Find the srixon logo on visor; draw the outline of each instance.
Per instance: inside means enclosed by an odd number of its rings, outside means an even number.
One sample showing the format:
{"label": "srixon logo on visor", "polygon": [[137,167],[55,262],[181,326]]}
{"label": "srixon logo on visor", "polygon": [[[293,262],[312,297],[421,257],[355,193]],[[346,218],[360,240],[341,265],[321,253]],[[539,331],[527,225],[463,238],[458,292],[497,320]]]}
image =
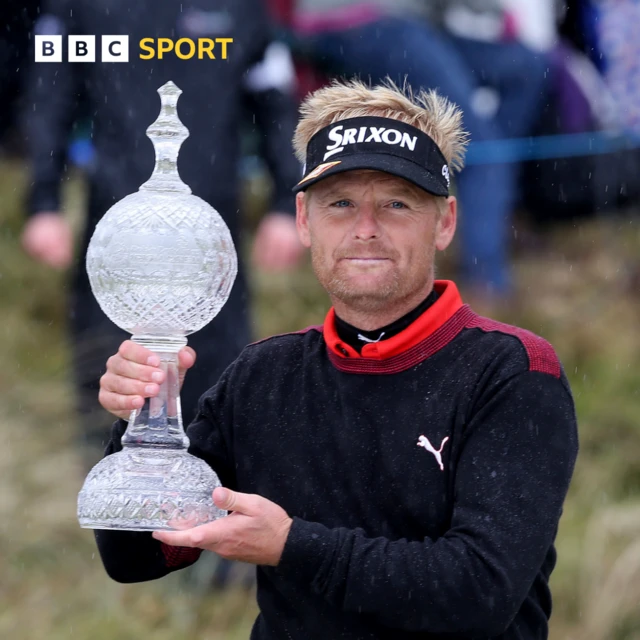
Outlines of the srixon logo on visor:
{"label": "srixon logo on visor", "polygon": [[362,126],[358,128],[350,128],[344,129],[344,125],[339,125],[334,127],[328,132],[327,137],[334,143],[326,146],[325,153],[323,159],[324,162],[330,157],[344,150],[345,146],[350,144],[374,142],[389,145],[399,145],[414,152],[417,140],[417,136],[391,128],[367,126]]}
{"label": "srixon logo on visor", "polygon": [[367,169],[391,174],[407,180],[431,194],[444,197],[449,195],[449,170],[447,161],[433,138],[421,129],[397,119],[375,116],[359,116],[335,121],[321,128],[307,142],[305,170],[302,178],[294,188],[295,193],[303,191],[320,180],[347,171]]}

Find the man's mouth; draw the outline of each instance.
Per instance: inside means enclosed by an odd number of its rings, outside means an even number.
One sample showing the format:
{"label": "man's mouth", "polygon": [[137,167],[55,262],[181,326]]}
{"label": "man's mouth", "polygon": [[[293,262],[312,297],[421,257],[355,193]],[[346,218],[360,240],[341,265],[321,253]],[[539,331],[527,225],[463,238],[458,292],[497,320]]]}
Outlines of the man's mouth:
{"label": "man's mouth", "polygon": [[380,262],[389,260],[389,258],[383,257],[370,256],[366,257],[353,256],[349,257],[342,258],[351,262],[360,263],[369,263]]}

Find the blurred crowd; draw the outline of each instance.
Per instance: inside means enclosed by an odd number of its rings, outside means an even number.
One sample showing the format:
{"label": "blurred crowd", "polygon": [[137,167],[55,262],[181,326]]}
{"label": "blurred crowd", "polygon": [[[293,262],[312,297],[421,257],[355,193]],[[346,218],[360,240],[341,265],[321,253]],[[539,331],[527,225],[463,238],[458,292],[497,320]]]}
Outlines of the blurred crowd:
{"label": "blurred crowd", "polygon": [[[295,232],[293,185],[302,172],[291,149],[297,106],[306,93],[337,77],[358,76],[377,84],[387,78],[414,91],[435,88],[462,108],[471,143],[466,166],[453,182],[462,209],[456,279],[470,302],[508,301],[514,288],[510,265],[515,212],[524,211],[535,225],[562,224],[582,216],[610,214],[640,198],[640,153],[640,41],[634,32],[640,21],[640,0],[230,0],[140,1],[126,8],[115,0],[7,0],[0,9],[0,148],[5,155],[23,158],[31,175],[25,201],[24,251],[53,268],[74,270],[70,314],[76,388],[91,464],[107,434],[108,419],[97,403],[98,383],[107,359],[126,336],[103,315],[91,293],[82,258],[96,223],[110,206],[139,187],[151,173],[154,155],[145,130],[158,114],[157,88],[171,78],[182,88],[179,115],[192,134],[182,147],[179,170],[184,181],[223,215],[237,243],[242,241],[241,194],[244,167],[263,166],[272,178],[271,201],[253,237],[252,268],[270,271],[296,268],[303,253]],[[33,34],[129,34],[134,43],[142,37],[233,37],[233,55],[226,61],[164,59],[143,62],[131,57],[128,64],[33,63]],[[230,301],[210,326],[192,337],[199,361],[182,395],[186,422],[192,418],[198,398],[251,338],[246,266],[242,264]],[[71,167],[84,171],[88,182],[87,225],[79,247],[74,251],[71,229],[61,210],[61,189]]]}
{"label": "blurred crowd", "polygon": [[[221,75],[222,65],[180,61],[148,61],[143,69],[150,77],[166,68],[201,79],[194,102],[205,102],[198,130],[206,131],[207,110],[224,103],[231,107],[244,143],[237,155],[266,157],[280,203],[293,201],[285,195],[295,162],[288,148],[274,155],[273,136],[257,125],[277,116],[282,133],[295,124],[295,115],[279,111],[287,100],[295,107],[308,91],[336,78],[357,75],[377,83],[387,77],[414,90],[434,87],[462,107],[471,142],[467,165],[455,184],[462,211],[458,278],[472,298],[507,298],[512,287],[509,258],[513,242],[513,212],[525,209],[535,222],[553,222],[613,209],[638,196],[635,141],[640,127],[640,48],[632,31],[640,14],[637,0],[265,0],[251,13],[264,22],[262,36],[271,40],[263,60],[244,60],[240,78]],[[244,47],[240,34],[255,36],[256,21],[232,23],[233,3],[223,0],[168,4],[152,18],[142,2],[135,11],[122,12],[112,0],[89,3],[71,0],[32,1],[4,4],[0,54],[1,68],[0,135],[5,149],[23,154],[33,168],[35,182],[28,206],[29,213],[52,212],[57,202],[55,181],[62,178],[65,162],[83,167],[99,180],[116,154],[123,155],[128,132],[114,142],[111,156],[94,137],[107,129],[99,123],[120,114],[112,109],[93,109],[94,102],[106,102],[101,94],[114,98],[135,76],[133,60],[124,71],[116,65],[95,64],[96,69],[67,70],[64,65],[33,65],[33,33],[101,33],[109,26],[116,33],[194,37],[227,35],[236,39],[235,50]],[[49,220],[47,244],[39,233],[27,233],[25,247],[35,256],[59,267],[72,260],[68,237]],[[258,253],[284,265],[297,254],[289,239],[270,247],[276,232],[258,238]],[[244,96],[264,96],[263,83],[278,83],[281,94],[279,106],[268,100],[237,108],[237,84]],[[207,101],[207,88],[217,81],[227,88],[216,92],[216,106]],[[127,92],[126,101],[139,106],[147,94]],[[107,200],[94,204],[94,219],[104,211]],[[131,128],[144,124],[139,107]],[[53,151],[59,156],[46,164],[42,159]],[[234,197],[226,197],[220,208],[228,208]],[[193,177],[206,182],[204,170]],[[287,236],[286,222],[277,230]]]}

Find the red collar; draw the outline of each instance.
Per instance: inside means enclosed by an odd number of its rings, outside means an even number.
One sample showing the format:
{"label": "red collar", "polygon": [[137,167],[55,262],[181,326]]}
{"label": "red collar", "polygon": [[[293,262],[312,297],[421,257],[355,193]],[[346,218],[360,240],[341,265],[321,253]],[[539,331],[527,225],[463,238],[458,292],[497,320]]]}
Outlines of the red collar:
{"label": "red collar", "polygon": [[[423,349],[417,349],[456,314],[462,307],[462,301],[456,285],[452,281],[436,280],[433,287],[439,294],[438,300],[407,328],[398,334],[387,340],[364,345],[360,354],[347,344],[340,340],[335,327],[335,310],[331,308],[326,316],[323,328],[323,335],[331,359],[338,368],[345,370],[352,370],[351,362],[360,370],[367,360],[367,369],[378,369],[372,361],[386,361],[385,372],[392,360],[400,358],[404,361],[409,352],[418,351],[422,354]],[[358,359],[359,365],[352,361]]]}

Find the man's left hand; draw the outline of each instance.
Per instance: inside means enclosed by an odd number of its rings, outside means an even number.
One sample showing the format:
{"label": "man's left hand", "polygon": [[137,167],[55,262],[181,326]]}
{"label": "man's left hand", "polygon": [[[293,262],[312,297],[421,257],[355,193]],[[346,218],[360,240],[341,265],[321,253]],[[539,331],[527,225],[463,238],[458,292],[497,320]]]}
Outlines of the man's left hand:
{"label": "man's left hand", "polygon": [[220,508],[232,512],[227,516],[213,522],[181,531],[157,531],[152,534],[154,538],[171,546],[194,547],[212,551],[225,558],[260,565],[276,566],[280,559],[293,520],[280,506],[258,495],[235,492],[225,488],[216,488],[213,493],[214,503]]}

